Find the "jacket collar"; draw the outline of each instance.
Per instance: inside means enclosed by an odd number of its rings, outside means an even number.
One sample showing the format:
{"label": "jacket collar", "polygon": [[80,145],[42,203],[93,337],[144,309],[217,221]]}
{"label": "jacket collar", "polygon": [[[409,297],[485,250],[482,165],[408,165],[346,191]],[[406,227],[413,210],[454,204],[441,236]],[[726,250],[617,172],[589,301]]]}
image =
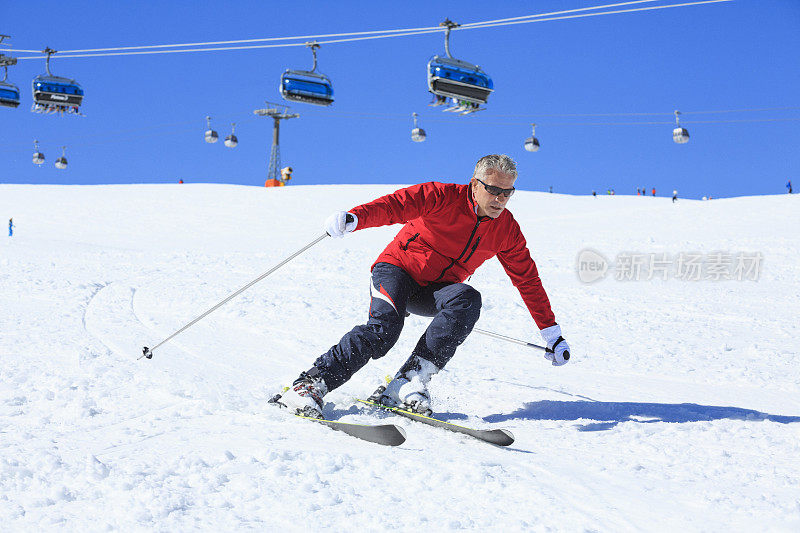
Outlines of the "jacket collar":
{"label": "jacket collar", "polygon": [[472,192],[471,181],[466,185],[467,191],[467,201],[469,210],[474,213],[477,218],[484,222],[488,220],[493,220],[491,217],[487,216],[480,217],[478,214],[478,206],[476,202],[473,197]]}

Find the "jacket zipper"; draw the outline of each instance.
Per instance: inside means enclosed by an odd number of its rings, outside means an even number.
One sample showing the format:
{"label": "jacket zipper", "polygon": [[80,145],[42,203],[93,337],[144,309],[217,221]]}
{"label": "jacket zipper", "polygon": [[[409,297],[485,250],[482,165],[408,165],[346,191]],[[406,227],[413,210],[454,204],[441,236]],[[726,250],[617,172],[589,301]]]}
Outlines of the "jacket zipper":
{"label": "jacket zipper", "polygon": [[417,233],[412,236],[412,238],[411,236],[405,244],[400,246],[402,250],[406,251],[411,242],[415,240],[419,235],[419,233]]}
{"label": "jacket zipper", "polygon": [[459,256],[455,259],[451,259],[451,261],[449,265],[442,270],[441,274],[432,282],[438,282],[453,265],[462,258],[469,248],[469,246],[478,228],[482,221],[481,217],[478,217],[477,221],[470,235],[466,245]]}
{"label": "jacket zipper", "polygon": [[468,255],[464,261],[465,265],[468,262],[476,250],[479,244],[481,237],[480,235],[476,240],[476,241],[471,250],[469,255]]}

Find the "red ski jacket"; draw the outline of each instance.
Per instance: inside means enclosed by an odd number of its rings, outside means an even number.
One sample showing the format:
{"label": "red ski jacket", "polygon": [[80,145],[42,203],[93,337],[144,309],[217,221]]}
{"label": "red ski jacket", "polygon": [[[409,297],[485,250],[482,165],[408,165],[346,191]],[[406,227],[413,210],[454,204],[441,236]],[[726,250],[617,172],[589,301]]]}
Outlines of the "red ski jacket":
{"label": "red ski jacket", "polygon": [[463,282],[485,261],[496,256],[517,289],[539,328],[543,329],[556,324],[549,300],[518,224],[506,208],[496,219],[477,216],[477,207],[472,197],[469,185],[430,182],[402,189],[349,210],[358,217],[357,230],[399,223],[405,224],[376,261],[395,265],[405,270],[420,286],[436,282]]}

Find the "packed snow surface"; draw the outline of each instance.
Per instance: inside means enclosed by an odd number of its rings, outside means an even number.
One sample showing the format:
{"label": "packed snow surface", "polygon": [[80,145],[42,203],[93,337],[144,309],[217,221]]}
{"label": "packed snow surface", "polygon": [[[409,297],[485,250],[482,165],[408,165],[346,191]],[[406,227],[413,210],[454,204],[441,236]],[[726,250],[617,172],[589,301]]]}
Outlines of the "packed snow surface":
{"label": "packed snow surface", "polygon": [[[800,531],[800,196],[748,197],[707,202],[618,196],[581,197],[519,191],[508,205],[521,225],[574,357],[565,367],[553,367],[536,350],[473,333],[431,385],[435,414],[456,424],[512,430],[517,442],[505,449],[358,406],[353,399],[366,396],[405,360],[428,321],[411,316],[397,345],[385,358],[371,362],[345,385],[326,396],[325,415],[349,421],[394,423],[403,427],[409,439],[398,448],[380,447],[293,417],[266,404],[268,399],[355,325],[367,320],[369,267],[399,227],[361,230],[340,240],[328,238],[160,348],[151,361],[137,356],[322,233],[325,216],[397,189],[392,185],[261,188],[221,185],[39,186],[0,185],[0,220],[14,219],[15,234],[0,241],[0,525],[9,530],[252,530],[433,531],[449,529],[591,531]],[[577,278],[576,259],[587,247],[620,265],[624,254],[762,255],[758,279],[617,279],[613,263],[605,279],[587,285]],[[492,259],[468,281],[482,293],[484,305],[478,327],[533,342],[542,342],[532,319],[498,262]]]}

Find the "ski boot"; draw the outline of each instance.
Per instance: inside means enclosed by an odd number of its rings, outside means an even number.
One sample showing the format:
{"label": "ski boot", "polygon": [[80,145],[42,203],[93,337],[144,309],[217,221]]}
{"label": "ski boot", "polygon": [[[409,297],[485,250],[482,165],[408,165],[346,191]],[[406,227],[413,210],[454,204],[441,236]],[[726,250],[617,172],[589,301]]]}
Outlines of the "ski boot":
{"label": "ski boot", "polygon": [[322,397],[328,392],[326,384],[319,376],[319,372],[315,367],[307,372],[302,372],[297,380],[291,386],[281,394],[277,394],[267,402],[287,408],[294,414],[311,418],[324,419],[322,412],[323,404]]}
{"label": "ski boot", "polygon": [[430,396],[427,389],[427,385],[433,375],[440,370],[431,362],[413,355],[403,366],[387,385],[379,387],[367,400],[387,406],[402,409],[426,416],[430,416],[432,412],[430,405]]}

